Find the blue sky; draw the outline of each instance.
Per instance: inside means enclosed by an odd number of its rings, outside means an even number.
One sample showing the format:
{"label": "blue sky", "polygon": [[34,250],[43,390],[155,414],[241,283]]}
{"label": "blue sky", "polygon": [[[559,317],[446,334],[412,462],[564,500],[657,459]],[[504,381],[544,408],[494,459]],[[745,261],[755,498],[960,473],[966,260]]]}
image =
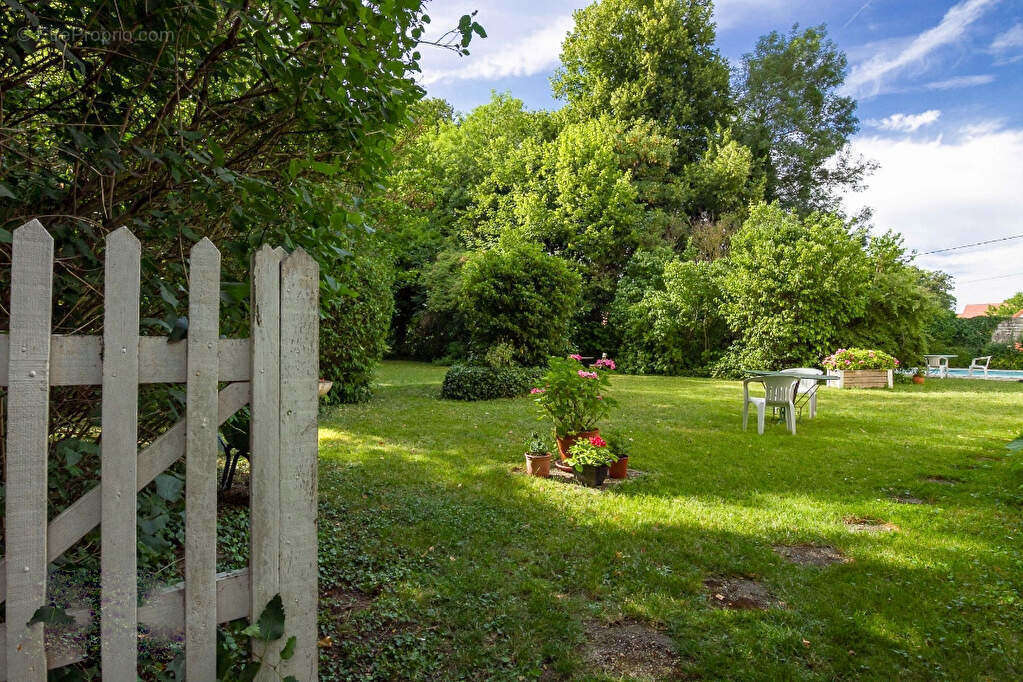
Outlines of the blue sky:
{"label": "blue sky", "polygon": [[[861,131],[853,141],[854,150],[882,164],[866,191],[846,197],[847,208],[874,207],[876,228],[902,231],[909,247],[924,252],[1023,233],[1023,0],[834,0],[719,0],[715,5],[719,49],[732,62],[751,49],[758,36],[773,30],[787,31],[795,22],[803,26],[825,23],[832,38],[849,57],[850,71],[845,89],[858,100]],[[431,0],[426,7],[436,29],[453,26],[459,16],[475,9],[490,37],[473,45],[470,56],[461,58],[436,49],[424,51],[422,83],[431,96],[444,97],[462,112],[489,100],[491,90],[509,91],[533,109],[561,107],[550,95],[549,78],[557,66],[561,40],[572,25],[572,11],[590,3],[583,0]],[[919,264],[955,274],[958,308],[969,302],[996,302],[1023,288],[1023,238],[997,244],[919,256]]]}

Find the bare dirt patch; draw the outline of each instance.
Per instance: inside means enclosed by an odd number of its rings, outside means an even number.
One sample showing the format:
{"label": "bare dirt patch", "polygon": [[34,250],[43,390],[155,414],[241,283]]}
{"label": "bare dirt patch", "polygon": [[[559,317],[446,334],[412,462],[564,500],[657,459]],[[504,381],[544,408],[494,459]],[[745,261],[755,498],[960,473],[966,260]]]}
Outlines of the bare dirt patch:
{"label": "bare dirt patch", "polygon": [[893,501],[903,504],[919,505],[926,504],[925,500],[907,493],[901,493],[892,496]]}
{"label": "bare dirt patch", "polygon": [[784,545],[777,545],[773,546],[774,551],[791,562],[801,565],[826,566],[838,563],[850,563],[852,559],[844,555],[834,547],[828,546],[821,546],[808,544]]}
{"label": "bare dirt patch", "polygon": [[844,523],[851,532],[866,533],[879,533],[894,532],[899,530],[898,526],[873,517],[863,517],[852,516],[844,518]]}
{"label": "bare dirt patch", "polygon": [[631,679],[677,679],[681,676],[680,661],[673,641],[667,635],[648,625],[631,619],[625,619],[614,623],[588,622],[586,626],[587,643],[584,652],[585,663],[609,675],[625,677]]}
{"label": "bare dirt patch", "polygon": [[708,600],[711,607],[736,610],[765,610],[771,607],[783,605],[774,598],[766,587],[754,579],[742,577],[712,577],[704,580],[704,585],[709,594]]}
{"label": "bare dirt patch", "polygon": [[[596,491],[608,490],[615,487],[628,480],[633,480],[647,475],[647,472],[629,468],[626,479],[613,479],[609,477],[605,479],[604,483],[598,488],[587,488]],[[550,473],[549,480],[565,484],[586,487],[577,481],[573,473],[560,470],[555,467],[552,462]],[[517,466],[511,468],[511,473],[522,475],[526,474],[524,466]]]}
{"label": "bare dirt patch", "polygon": [[935,475],[933,476],[929,476],[924,479],[927,482],[953,486],[964,482],[962,479],[940,475]]}
{"label": "bare dirt patch", "polygon": [[367,610],[373,605],[374,597],[358,590],[346,589],[338,587],[327,591],[320,597],[333,616],[346,618],[355,613]]}

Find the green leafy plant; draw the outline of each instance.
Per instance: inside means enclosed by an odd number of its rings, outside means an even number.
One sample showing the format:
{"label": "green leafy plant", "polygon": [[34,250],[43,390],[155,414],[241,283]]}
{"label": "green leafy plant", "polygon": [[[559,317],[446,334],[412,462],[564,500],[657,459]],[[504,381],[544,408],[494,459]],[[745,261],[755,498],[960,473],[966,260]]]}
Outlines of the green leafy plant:
{"label": "green leafy plant", "polygon": [[629,458],[632,448],[633,440],[621,431],[613,430],[606,434],[607,447],[617,459]]}
{"label": "green leafy plant", "polygon": [[531,436],[527,440],[525,445],[527,454],[540,455],[546,454],[550,452],[549,443],[536,432],[532,432]]}
{"label": "green leafy plant", "polygon": [[840,349],[823,359],[822,364],[825,368],[833,370],[880,370],[895,369],[900,365],[900,361],[892,356],[878,350],[853,348],[849,349]]}
{"label": "green leafy plant", "polygon": [[570,457],[565,463],[581,472],[585,466],[606,466],[619,461],[617,457],[608,446],[607,442],[598,435],[587,439],[580,440],[573,444],[569,450]]}
{"label": "green leafy plant", "polygon": [[617,403],[608,393],[610,386],[609,376],[615,365],[611,359],[601,359],[587,369],[579,355],[572,355],[567,358],[551,357],[547,371],[542,378],[541,384],[531,391],[541,419],[551,418],[556,435],[562,437],[594,429]]}

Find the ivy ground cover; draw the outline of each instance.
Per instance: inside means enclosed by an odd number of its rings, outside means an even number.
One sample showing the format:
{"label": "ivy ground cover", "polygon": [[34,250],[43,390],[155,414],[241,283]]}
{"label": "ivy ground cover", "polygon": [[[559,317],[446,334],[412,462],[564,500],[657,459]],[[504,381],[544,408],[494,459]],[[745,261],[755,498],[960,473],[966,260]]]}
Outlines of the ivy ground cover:
{"label": "ivy ground cover", "polygon": [[321,670],[324,679],[548,679],[699,678],[712,679],[953,678],[1018,679],[1022,676],[1023,466],[1004,446],[1022,430],[1020,384],[956,380],[897,386],[893,391],[822,390],[818,419],[801,421],[795,438],[777,424],[763,436],[740,430],[740,384],[706,379],[615,376],[611,385],[620,404],[611,425],[630,430],[634,439],[630,466],[643,474],[603,491],[521,475],[523,441],[538,425],[530,398],[469,403],[438,400],[444,368],[408,363],[384,363],[375,396],[368,404],[325,408],[320,427]]}

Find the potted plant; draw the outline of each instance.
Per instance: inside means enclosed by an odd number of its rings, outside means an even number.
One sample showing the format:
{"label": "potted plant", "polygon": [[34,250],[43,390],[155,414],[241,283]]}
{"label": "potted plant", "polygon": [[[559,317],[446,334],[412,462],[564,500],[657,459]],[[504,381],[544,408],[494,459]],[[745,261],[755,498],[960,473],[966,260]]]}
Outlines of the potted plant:
{"label": "potted plant", "polygon": [[926,374],[926,366],[919,366],[915,368],[912,378],[913,383],[918,384],[922,384],[925,382]]}
{"label": "potted plant", "polygon": [[555,436],[561,460],[568,460],[570,447],[578,440],[590,438],[599,434],[598,424],[616,403],[608,394],[610,373],[616,367],[612,359],[601,358],[587,368],[579,355],[571,355],[566,358],[550,357],[547,371],[541,380],[541,385],[531,390],[541,419],[549,418],[553,423]]}
{"label": "potted plant", "polygon": [[831,375],[840,377],[835,383],[838,388],[892,388],[894,380],[894,370],[899,367],[899,360],[884,352],[877,350],[853,348],[847,349],[843,348],[824,358],[822,363]]}
{"label": "potted plant", "polygon": [[575,478],[584,485],[591,487],[600,487],[607,476],[609,465],[613,464],[617,459],[607,446],[606,442],[598,434],[584,440],[578,440],[570,447],[570,457],[565,463],[574,470]]}
{"label": "potted plant", "polygon": [[525,454],[526,464],[526,471],[528,475],[547,478],[549,476],[551,454],[547,447],[547,443],[534,431],[526,444],[526,450]]}
{"label": "potted plant", "polygon": [[610,451],[616,457],[616,461],[609,466],[609,477],[613,479],[623,479],[627,478],[628,472],[628,464],[631,447],[632,439],[619,432],[610,432],[606,440]]}

